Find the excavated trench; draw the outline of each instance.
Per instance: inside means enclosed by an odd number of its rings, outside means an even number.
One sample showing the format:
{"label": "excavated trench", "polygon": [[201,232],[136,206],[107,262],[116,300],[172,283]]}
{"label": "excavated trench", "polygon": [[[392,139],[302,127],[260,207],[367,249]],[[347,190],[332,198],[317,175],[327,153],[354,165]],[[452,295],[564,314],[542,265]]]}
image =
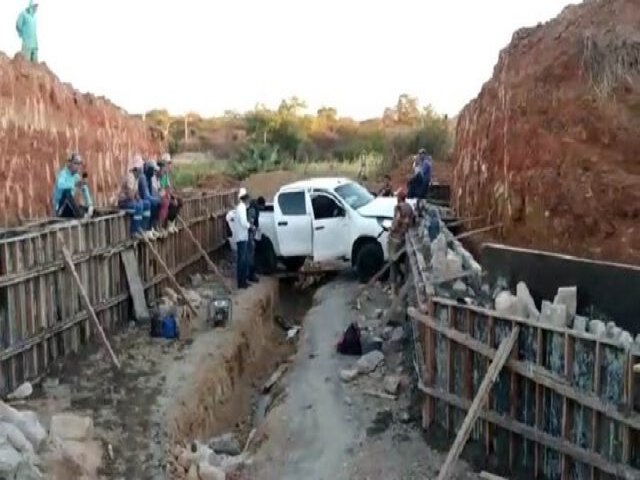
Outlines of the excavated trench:
{"label": "excavated trench", "polygon": [[[119,372],[113,371],[103,352],[96,348],[58,366],[42,384],[42,392],[33,403],[46,423],[52,414],[63,411],[93,417],[96,438],[102,445],[102,463],[97,473],[107,478],[181,478],[166,470],[171,462],[171,451],[178,445],[188,445],[194,440],[206,440],[221,433],[234,432],[243,444],[254,425],[256,408],[260,408],[259,389],[278,366],[295,352],[295,342],[287,341],[279,316],[288,324],[298,324],[311,305],[314,289],[298,290],[292,285],[265,278],[259,284],[234,296],[233,321],[225,328],[212,329],[203,325],[195,325],[190,338],[172,341],[154,339],[149,336],[148,326],[132,327],[113,338],[112,343],[121,360],[122,368]],[[54,478],[69,480],[83,478],[77,468],[66,469],[60,467]]]}

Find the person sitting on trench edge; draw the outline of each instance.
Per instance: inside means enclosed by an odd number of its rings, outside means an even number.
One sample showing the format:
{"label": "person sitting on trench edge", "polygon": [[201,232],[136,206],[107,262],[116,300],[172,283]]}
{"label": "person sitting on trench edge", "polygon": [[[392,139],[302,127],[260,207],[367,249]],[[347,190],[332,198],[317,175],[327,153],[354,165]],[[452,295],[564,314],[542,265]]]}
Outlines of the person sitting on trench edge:
{"label": "person sitting on trench edge", "polygon": [[119,208],[126,211],[132,215],[132,220],[130,226],[130,232],[131,236],[139,238],[148,235],[144,228],[148,223],[144,224],[142,219],[150,219],[150,202],[140,199],[138,188],[138,177],[143,174],[143,159],[138,155],[133,158],[130,163],[122,182],[118,200],[118,204]]}
{"label": "person sitting on trench edge", "polygon": [[[55,216],[66,218],[90,218],[93,214],[94,209],[93,202],[87,180],[87,174],[80,175],[80,170],[82,166],[82,158],[76,153],[72,153],[69,158],[66,166],[59,171],[56,177],[52,201]],[[79,204],[76,199],[76,187],[80,187],[81,192],[83,199],[83,204]]]}

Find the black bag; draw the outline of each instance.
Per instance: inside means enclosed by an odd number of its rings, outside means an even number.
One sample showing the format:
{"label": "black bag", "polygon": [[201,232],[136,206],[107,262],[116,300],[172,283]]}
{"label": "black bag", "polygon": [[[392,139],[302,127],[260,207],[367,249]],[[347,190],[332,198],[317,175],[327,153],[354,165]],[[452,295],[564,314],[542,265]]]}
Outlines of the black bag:
{"label": "black bag", "polygon": [[151,316],[150,325],[150,336],[154,338],[159,338],[163,336],[162,325],[162,320],[158,312],[154,312]]}
{"label": "black bag", "polygon": [[360,329],[356,323],[351,323],[346,329],[337,345],[337,351],[344,355],[351,355],[358,356],[362,355],[362,349]]}

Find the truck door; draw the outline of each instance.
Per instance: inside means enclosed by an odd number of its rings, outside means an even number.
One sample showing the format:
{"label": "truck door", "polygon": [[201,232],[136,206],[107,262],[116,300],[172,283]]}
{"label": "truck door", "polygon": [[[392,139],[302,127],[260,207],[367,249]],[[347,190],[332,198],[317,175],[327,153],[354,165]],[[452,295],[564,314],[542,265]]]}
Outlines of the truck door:
{"label": "truck door", "polygon": [[311,210],[307,192],[304,189],[281,192],[278,194],[274,203],[274,217],[281,257],[303,256],[310,256],[312,253],[312,225]]}
{"label": "truck door", "polygon": [[342,258],[348,256],[348,250],[351,245],[350,240],[349,221],[344,207],[332,196],[325,193],[317,192],[311,193],[311,201],[313,213],[313,257],[314,261],[324,261]]}

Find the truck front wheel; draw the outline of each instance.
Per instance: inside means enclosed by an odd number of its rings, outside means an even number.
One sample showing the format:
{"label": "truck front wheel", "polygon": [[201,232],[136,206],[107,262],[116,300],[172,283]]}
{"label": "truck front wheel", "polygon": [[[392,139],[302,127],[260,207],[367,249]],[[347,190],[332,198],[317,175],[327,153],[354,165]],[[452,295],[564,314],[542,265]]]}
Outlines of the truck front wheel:
{"label": "truck front wheel", "polygon": [[355,263],[357,273],[360,282],[364,283],[370,280],[384,265],[384,254],[381,245],[377,242],[371,241],[362,246],[358,251]]}

